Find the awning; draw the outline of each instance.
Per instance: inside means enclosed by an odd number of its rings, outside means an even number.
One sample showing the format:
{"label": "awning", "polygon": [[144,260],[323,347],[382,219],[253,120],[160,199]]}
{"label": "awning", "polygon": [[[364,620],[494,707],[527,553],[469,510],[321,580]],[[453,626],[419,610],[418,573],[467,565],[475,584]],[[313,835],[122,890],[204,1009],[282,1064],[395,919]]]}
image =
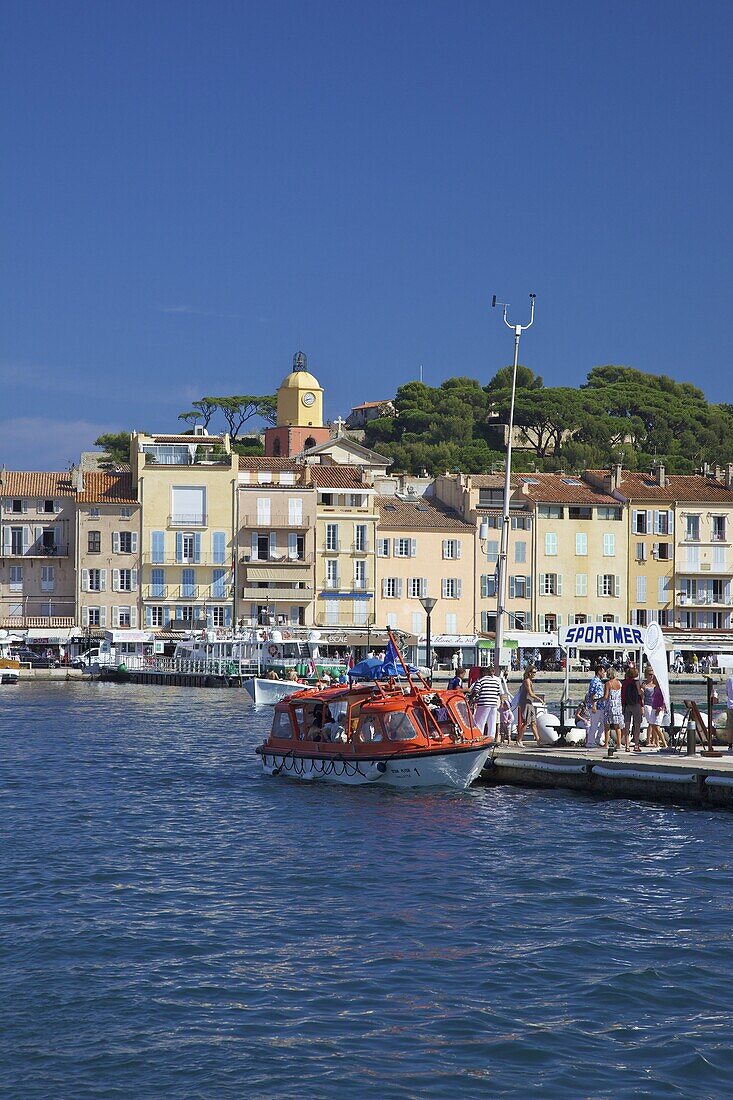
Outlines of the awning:
{"label": "awning", "polygon": [[548,648],[553,647],[557,648],[559,645],[557,633],[526,631],[505,631],[504,640],[507,645],[511,642],[516,642],[519,647],[524,648]]}
{"label": "awning", "polygon": [[149,632],[129,629],[127,630],[118,630],[106,631],[105,636],[113,645],[121,642],[136,643],[151,642],[153,639],[153,634]]}
{"label": "awning", "polygon": [[309,581],[312,577],[312,570],[307,566],[259,566],[247,565],[246,570],[247,583],[258,582],[288,582],[292,583]]}
{"label": "awning", "polygon": [[83,632],[74,627],[66,628],[45,628],[28,628],[26,632],[26,640],[29,643],[67,644],[72,637],[83,636]]}
{"label": "awning", "polygon": [[[431,646],[435,646],[448,647],[452,646],[457,648],[464,647],[475,647],[478,638],[474,635],[442,634],[436,635],[431,635]],[[422,635],[422,640],[426,641],[426,636]]]}
{"label": "awning", "polygon": [[664,638],[667,649],[690,652],[729,653],[731,648],[731,631],[725,631],[718,635],[699,632],[691,632],[669,631],[665,629]]}
{"label": "awning", "polygon": [[[351,629],[342,633],[335,627],[332,635],[327,634],[329,627],[320,627],[321,637],[316,644],[320,646],[364,646],[368,645],[372,648],[384,648],[388,644],[389,638],[385,630],[371,629],[368,633],[366,627],[361,632]],[[413,634],[404,633],[400,631],[398,637],[401,648],[417,644],[417,637]]]}

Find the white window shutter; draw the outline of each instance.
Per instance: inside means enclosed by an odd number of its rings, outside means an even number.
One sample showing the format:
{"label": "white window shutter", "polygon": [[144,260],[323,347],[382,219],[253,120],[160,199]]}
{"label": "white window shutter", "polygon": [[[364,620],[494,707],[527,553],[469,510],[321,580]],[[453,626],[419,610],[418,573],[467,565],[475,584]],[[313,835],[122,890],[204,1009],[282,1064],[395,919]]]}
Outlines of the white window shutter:
{"label": "white window shutter", "polygon": [[668,512],[668,534],[673,535],[674,533],[674,512],[670,509]]}
{"label": "white window shutter", "polygon": [[417,540],[411,537],[410,542],[410,556],[415,558],[416,554]]}
{"label": "white window shutter", "polygon": [[133,605],[130,610],[130,628],[137,628],[137,608]]}
{"label": "white window shutter", "polygon": [[556,618],[556,625],[559,630],[562,626],[562,615],[557,613]]}
{"label": "white window shutter", "polygon": [[103,605],[100,609],[100,627],[107,627],[107,607]]}
{"label": "white window shutter", "polygon": [[388,592],[388,578],[382,578],[382,597],[386,599]]}
{"label": "white window shutter", "polygon": [[509,598],[514,600],[515,596],[515,592],[516,588],[515,583],[515,577],[510,575],[509,580]]}
{"label": "white window shutter", "polygon": [[116,531],[112,533],[112,549],[113,553],[120,553],[120,537],[119,532]]}
{"label": "white window shutter", "polygon": [[427,578],[422,578],[420,581],[420,597],[427,597],[427,587],[428,583]]}
{"label": "white window shutter", "polygon": [[118,627],[119,620],[118,619],[119,614],[119,610],[117,606],[113,605],[111,609],[111,625],[113,629]]}
{"label": "white window shutter", "polygon": [[647,534],[651,533],[653,528],[653,510],[649,509],[646,512],[646,522]]}
{"label": "white window shutter", "polygon": [[546,591],[546,574],[539,574],[539,594],[544,595]]}
{"label": "white window shutter", "polygon": [[459,577],[456,582],[456,597],[461,599],[462,591],[462,581]]}
{"label": "white window shutter", "polygon": [[621,594],[621,579],[619,575],[614,576],[614,592],[616,598],[620,598]]}
{"label": "white window shutter", "polygon": [[456,554],[456,558],[460,558],[461,556],[461,540],[455,540]]}
{"label": "white window shutter", "polygon": [[81,591],[89,591],[89,569],[82,569],[81,574]]}
{"label": "white window shutter", "polygon": [[138,551],[138,536],[137,532],[131,532],[131,552],[135,555]]}
{"label": "white window shutter", "polygon": [[100,591],[107,591],[107,569],[100,569]]}
{"label": "white window shutter", "polygon": [[36,509],[37,513],[43,513],[43,501],[39,499],[38,501],[37,499]]}
{"label": "white window shutter", "polygon": [[252,560],[257,560],[258,552],[258,537],[257,532],[252,532],[251,537],[251,556]]}
{"label": "white window shutter", "polygon": [[89,608],[85,606],[82,609],[82,626],[89,626]]}
{"label": "white window shutter", "polygon": [[137,591],[138,587],[138,569],[131,569],[131,591]]}
{"label": "white window shutter", "polygon": [[116,592],[120,590],[120,573],[119,569],[112,569],[112,590]]}
{"label": "white window shutter", "polygon": [[392,549],[394,556],[398,556],[398,540],[399,539],[395,538],[392,541]]}
{"label": "white window shutter", "polygon": [[442,555],[443,559],[446,559],[448,555],[448,540],[442,540]]}
{"label": "white window shutter", "polygon": [[269,539],[269,548],[268,546],[269,557],[272,558],[276,557],[277,553],[276,533],[274,532],[270,532]]}
{"label": "white window shutter", "polygon": [[602,575],[597,575],[597,595],[601,597],[603,590],[603,580]]}
{"label": "white window shutter", "polygon": [[441,581],[441,594],[443,599],[447,598],[447,594],[448,586],[447,581],[444,577]]}
{"label": "white window shutter", "polygon": [[563,575],[558,573],[557,575],[557,595],[562,597],[563,593]]}
{"label": "white window shutter", "polygon": [[403,593],[403,582],[402,578],[398,578],[396,585],[396,594],[398,598],[401,598]]}

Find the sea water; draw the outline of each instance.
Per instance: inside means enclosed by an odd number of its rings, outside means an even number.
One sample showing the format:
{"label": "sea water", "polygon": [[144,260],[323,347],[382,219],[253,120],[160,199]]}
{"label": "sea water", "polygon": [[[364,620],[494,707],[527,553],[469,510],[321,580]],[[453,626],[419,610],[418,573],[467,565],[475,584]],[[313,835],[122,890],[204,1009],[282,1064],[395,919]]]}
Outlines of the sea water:
{"label": "sea water", "polygon": [[586,797],[566,792],[476,787],[467,792],[334,787],[265,777],[253,752],[273,713],[253,710],[242,692],[77,683],[0,688],[0,908],[3,964],[0,973],[0,1093],[13,1097],[204,1097],[729,1097],[733,1084],[732,817],[728,814]]}

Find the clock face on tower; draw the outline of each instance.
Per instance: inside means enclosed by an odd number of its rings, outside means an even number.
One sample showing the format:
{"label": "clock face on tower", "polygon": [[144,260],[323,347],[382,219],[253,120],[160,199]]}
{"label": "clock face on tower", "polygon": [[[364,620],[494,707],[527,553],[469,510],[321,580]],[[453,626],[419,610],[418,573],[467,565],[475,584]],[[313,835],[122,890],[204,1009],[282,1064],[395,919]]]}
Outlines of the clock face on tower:
{"label": "clock face on tower", "polygon": [[316,399],[313,392],[308,391],[303,394],[301,399],[303,404],[307,407],[311,407],[314,403]]}

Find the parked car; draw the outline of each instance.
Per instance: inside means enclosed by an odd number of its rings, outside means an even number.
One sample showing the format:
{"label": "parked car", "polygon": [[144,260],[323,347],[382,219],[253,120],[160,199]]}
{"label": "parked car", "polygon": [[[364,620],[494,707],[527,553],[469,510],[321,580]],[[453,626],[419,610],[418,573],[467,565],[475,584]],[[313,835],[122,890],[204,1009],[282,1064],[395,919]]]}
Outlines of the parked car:
{"label": "parked car", "polygon": [[91,665],[99,662],[99,648],[93,648],[82,654],[78,655],[71,660],[70,665],[72,668],[86,670]]}
{"label": "parked car", "polygon": [[59,667],[60,665],[58,658],[45,657],[27,648],[21,648],[14,651],[14,655],[22,664],[28,664],[33,668],[45,669]]}

